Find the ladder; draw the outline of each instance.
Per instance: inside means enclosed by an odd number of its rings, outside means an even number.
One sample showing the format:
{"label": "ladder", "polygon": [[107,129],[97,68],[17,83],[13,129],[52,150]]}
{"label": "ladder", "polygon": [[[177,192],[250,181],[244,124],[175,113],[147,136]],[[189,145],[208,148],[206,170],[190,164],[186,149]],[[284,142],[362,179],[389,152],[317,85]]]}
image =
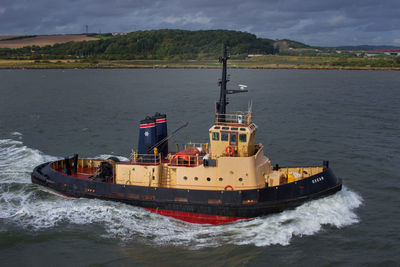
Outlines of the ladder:
{"label": "ladder", "polygon": [[160,186],[163,187],[169,187],[171,183],[170,178],[171,180],[168,165],[169,164],[163,164],[162,167],[162,172]]}

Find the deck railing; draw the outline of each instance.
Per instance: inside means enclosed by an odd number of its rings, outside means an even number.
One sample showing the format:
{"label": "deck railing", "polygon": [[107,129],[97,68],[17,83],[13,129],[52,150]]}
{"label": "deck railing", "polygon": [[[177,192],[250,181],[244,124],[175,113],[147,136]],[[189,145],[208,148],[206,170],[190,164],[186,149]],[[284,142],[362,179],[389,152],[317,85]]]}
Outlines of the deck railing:
{"label": "deck railing", "polygon": [[246,126],[250,124],[251,122],[251,112],[236,111],[229,114],[221,114],[217,113],[215,117],[215,124],[226,125],[241,125]]}
{"label": "deck railing", "polygon": [[161,164],[161,154],[138,154],[137,152],[133,151],[131,153],[131,157],[130,159],[131,163],[140,164],[157,165]]}
{"label": "deck railing", "polygon": [[202,153],[208,153],[209,145],[208,143],[194,143],[191,142],[184,144],[184,149],[186,149],[190,147],[194,147],[198,149]]}
{"label": "deck railing", "polygon": [[190,142],[183,144],[179,144],[175,143],[175,151],[178,152],[185,149],[193,147],[197,148],[201,153],[205,153],[205,154],[209,153],[209,143],[197,143]]}
{"label": "deck railing", "polygon": [[181,156],[170,155],[169,160],[169,165],[172,166],[181,166],[192,167],[196,167],[203,164],[203,161],[204,155],[202,155],[196,154],[198,155],[191,156],[187,155],[180,157]]}

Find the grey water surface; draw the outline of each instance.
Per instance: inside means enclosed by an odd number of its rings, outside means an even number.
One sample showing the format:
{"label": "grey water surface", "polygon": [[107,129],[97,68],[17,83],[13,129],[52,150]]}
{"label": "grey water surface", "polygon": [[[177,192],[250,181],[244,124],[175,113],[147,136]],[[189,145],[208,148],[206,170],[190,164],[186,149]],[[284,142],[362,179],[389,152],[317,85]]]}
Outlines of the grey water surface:
{"label": "grey water surface", "polygon": [[216,101],[219,94],[217,83],[221,70],[173,70],[165,69],[101,70],[1,70],[0,76],[0,265],[8,266],[231,266],[400,266],[400,185],[400,87],[400,72],[390,71],[282,70],[229,70],[231,77],[228,87],[236,90],[239,84],[247,84],[250,93],[229,96],[228,110],[247,110],[252,99],[253,120],[258,126],[257,141],[263,144],[267,155],[275,165],[314,165],[328,159],[335,174],[343,179],[344,190],[332,196],[307,203],[296,209],[243,222],[219,226],[189,224],[148,212],[139,208],[107,201],[82,199],[66,199],[30,182],[30,173],[37,164],[77,153],[82,156],[105,158],[111,155],[128,158],[132,149],[137,148],[138,126],[139,120],[158,111],[167,113],[170,132],[188,120],[189,124],[170,143],[207,142],[209,128],[213,122]]}

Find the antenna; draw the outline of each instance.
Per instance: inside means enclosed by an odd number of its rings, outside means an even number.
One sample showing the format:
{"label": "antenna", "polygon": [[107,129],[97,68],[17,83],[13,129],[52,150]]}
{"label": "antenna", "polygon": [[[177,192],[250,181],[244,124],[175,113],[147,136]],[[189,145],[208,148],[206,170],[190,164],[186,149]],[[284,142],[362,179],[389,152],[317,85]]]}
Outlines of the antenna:
{"label": "antenna", "polygon": [[247,88],[247,85],[240,84],[238,85],[240,89],[241,90],[245,90],[243,89]]}
{"label": "antenna", "polygon": [[221,114],[225,114],[226,112],[226,104],[227,106],[226,94],[227,76],[227,61],[229,58],[228,54],[227,56],[227,50],[226,45],[224,42],[223,49],[223,56],[219,57],[219,62],[223,64],[222,73],[222,78],[220,82],[220,99],[218,103],[217,104],[217,113]]}
{"label": "antenna", "polygon": [[86,34],[88,34],[88,25],[85,25],[86,30]]}
{"label": "antenna", "polygon": [[[225,43],[223,46],[223,54],[224,55],[219,58],[219,62],[223,64],[222,71],[222,78],[219,82],[220,88],[220,98],[218,102],[217,103],[216,110],[217,108],[217,114],[221,114],[226,114],[226,105],[228,104],[226,96],[228,94],[233,94],[237,93],[248,92],[248,90],[243,89],[247,87],[246,85],[242,85],[239,90],[227,90],[226,87],[228,81],[227,76],[227,59],[228,61],[229,57],[227,54],[227,48]],[[222,115],[221,118],[222,120],[224,117],[224,115]]]}
{"label": "antenna", "polygon": [[250,101],[249,99],[248,108],[248,113],[252,113],[252,104],[253,104],[251,99]]}

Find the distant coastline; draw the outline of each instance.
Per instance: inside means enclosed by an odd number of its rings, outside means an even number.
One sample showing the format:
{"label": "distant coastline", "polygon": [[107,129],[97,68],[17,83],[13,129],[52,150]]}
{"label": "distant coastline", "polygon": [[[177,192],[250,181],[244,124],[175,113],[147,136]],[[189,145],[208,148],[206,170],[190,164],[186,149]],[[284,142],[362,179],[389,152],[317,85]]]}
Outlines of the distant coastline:
{"label": "distant coastline", "polygon": [[400,47],[382,46],[315,47],[299,42],[287,39],[276,40],[265,38],[260,38],[253,34],[245,32],[226,30],[215,30],[193,31],[173,29],[138,31],[127,33],[77,34],[0,36],[0,69],[123,69],[134,68],[205,69],[220,68],[218,58],[221,53],[222,44],[229,41],[228,51],[231,57],[228,68],[237,69],[309,69],[332,70],[400,70]]}
{"label": "distant coastline", "polygon": [[[43,62],[30,60],[0,60],[0,69],[82,69],[216,69],[220,68],[215,61],[156,61],[152,60],[128,61],[103,61],[94,63],[86,62],[52,60]],[[227,67],[230,69],[290,69],[313,70],[364,70],[393,71],[400,71],[400,67],[380,67],[364,66],[360,67],[350,66],[327,66],[308,64],[303,65],[283,64],[256,62],[244,60],[235,60]]]}

